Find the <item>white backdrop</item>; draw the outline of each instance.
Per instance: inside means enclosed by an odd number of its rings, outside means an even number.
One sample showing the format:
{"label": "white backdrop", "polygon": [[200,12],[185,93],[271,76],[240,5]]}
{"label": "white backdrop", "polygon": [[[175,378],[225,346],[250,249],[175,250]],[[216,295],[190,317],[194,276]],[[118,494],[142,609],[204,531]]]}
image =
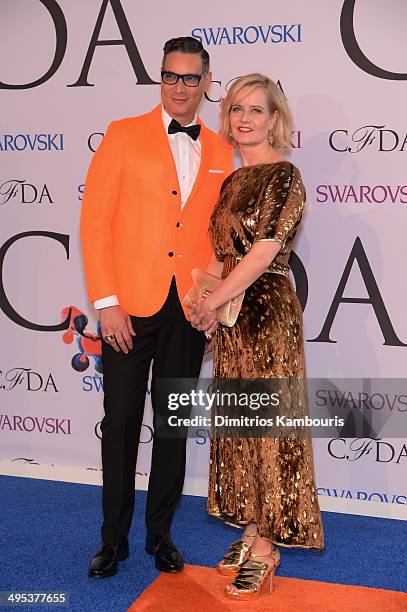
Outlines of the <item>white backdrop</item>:
{"label": "white backdrop", "polygon": [[[159,80],[163,42],[176,35],[201,36],[212,58],[213,82],[200,114],[210,127],[217,129],[218,104],[232,78],[256,70],[277,80],[289,100],[295,119],[293,160],[302,172],[308,195],[307,215],[294,249],[306,270],[308,293],[304,311],[308,376],[366,379],[405,377],[407,324],[405,313],[406,293],[402,263],[406,257],[405,224],[407,196],[406,159],[407,45],[405,35],[407,4],[400,0],[320,0],[280,2],[261,0],[250,4],[231,2],[201,4],[185,0],[159,1],[1,0],[0,7],[0,267],[0,324],[2,343],[0,367],[0,460],[100,469],[99,423],[102,416],[102,380],[98,370],[99,343],[79,335],[96,333],[96,319],[85,293],[78,233],[81,198],[86,168],[110,120],[145,112],[159,102],[159,85],[142,83]],[[402,437],[378,441],[318,439],[314,445],[319,494],[406,505],[407,441]],[[187,489],[204,495],[208,466],[208,441],[201,432],[189,444]],[[137,472],[147,477],[151,447],[150,408],[148,400]],[[69,305],[90,319],[85,329],[50,330],[65,320]],[[97,45],[92,54],[92,34],[97,41],[125,39],[126,44]],[[393,409],[403,412],[406,399],[393,396]],[[332,305],[343,275],[344,287],[339,290],[337,308]],[[210,376],[211,364],[205,361],[203,375]],[[389,403],[372,409],[390,411]]]}

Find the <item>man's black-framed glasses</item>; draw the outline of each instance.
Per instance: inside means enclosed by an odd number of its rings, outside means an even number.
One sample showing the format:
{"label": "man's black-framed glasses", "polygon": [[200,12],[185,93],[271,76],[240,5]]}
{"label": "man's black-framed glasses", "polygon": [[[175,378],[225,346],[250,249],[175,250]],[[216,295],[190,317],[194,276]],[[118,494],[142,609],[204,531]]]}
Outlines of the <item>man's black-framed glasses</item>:
{"label": "man's black-framed glasses", "polygon": [[181,78],[185,86],[190,87],[196,87],[200,84],[201,78],[207,73],[197,74],[180,74],[169,71],[161,71],[161,78],[163,83],[170,85],[175,85],[178,81]]}

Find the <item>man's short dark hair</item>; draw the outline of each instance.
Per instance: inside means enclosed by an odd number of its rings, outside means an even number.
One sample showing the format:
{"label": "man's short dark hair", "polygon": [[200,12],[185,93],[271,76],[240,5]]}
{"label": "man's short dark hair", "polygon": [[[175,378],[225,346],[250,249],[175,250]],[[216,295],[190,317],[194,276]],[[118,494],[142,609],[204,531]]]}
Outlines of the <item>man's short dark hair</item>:
{"label": "man's short dark hair", "polygon": [[162,65],[164,66],[165,59],[168,54],[172,52],[177,52],[197,54],[200,55],[202,62],[202,72],[205,73],[209,71],[210,60],[208,52],[204,48],[202,44],[198,39],[188,36],[184,37],[172,38],[166,42],[163,49],[164,53]]}

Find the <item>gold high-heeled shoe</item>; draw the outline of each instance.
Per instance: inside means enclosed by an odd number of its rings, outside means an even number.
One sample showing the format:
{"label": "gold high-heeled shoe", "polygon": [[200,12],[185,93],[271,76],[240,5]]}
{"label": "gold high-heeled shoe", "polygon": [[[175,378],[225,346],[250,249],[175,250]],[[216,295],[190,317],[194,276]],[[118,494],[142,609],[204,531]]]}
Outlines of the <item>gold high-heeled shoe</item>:
{"label": "gold high-heeled shoe", "polygon": [[[230,598],[236,600],[251,600],[259,597],[263,589],[267,584],[267,579],[269,579],[269,590],[273,591],[273,577],[280,562],[280,555],[275,549],[268,555],[257,555],[251,554],[249,559],[241,566],[236,577],[231,584],[238,590],[236,591],[229,591],[225,589],[225,595]],[[264,558],[271,557],[273,562],[270,564],[253,560],[256,556]]]}
{"label": "gold high-heeled shoe", "polygon": [[[242,539],[232,543],[229,547],[228,551],[224,556],[222,561],[217,564],[217,569],[221,574],[229,576],[236,576],[241,566],[249,559],[251,547],[253,543],[249,544]],[[246,538],[251,538],[254,542],[255,535],[250,536],[243,536]]]}

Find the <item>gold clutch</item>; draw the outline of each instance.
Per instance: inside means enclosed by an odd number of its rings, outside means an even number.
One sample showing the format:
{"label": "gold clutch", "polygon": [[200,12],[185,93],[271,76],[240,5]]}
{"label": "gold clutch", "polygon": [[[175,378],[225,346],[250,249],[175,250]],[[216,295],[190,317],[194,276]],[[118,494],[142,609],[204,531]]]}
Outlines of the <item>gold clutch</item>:
{"label": "gold clutch", "polygon": [[[184,299],[184,303],[187,307],[191,305],[191,298],[195,301],[200,298],[204,299],[218,287],[220,286],[224,279],[219,278],[197,268],[194,268],[191,273],[193,282],[193,286]],[[244,291],[243,293],[219,307],[216,311],[216,317],[219,323],[226,326],[231,327],[235,324],[243,302],[244,296]]]}

